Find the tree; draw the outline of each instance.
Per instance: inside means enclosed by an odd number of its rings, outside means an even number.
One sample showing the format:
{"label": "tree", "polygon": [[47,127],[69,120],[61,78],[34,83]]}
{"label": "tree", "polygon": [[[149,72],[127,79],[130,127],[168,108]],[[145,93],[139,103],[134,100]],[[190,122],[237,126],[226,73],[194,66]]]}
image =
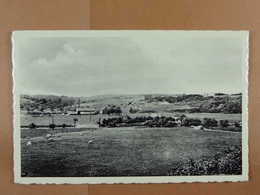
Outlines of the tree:
{"label": "tree", "polygon": [[37,126],[33,123],[31,123],[29,127],[32,129],[35,129]]}
{"label": "tree", "polygon": [[73,119],[74,125],[75,127],[76,125],[76,124],[78,120],[79,119],[75,118]]}
{"label": "tree", "polygon": [[203,127],[216,127],[218,125],[218,121],[217,121],[213,118],[204,118],[203,121]]}
{"label": "tree", "polygon": [[228,127],[229,125],[229,121],[227,120],[220,120],[220,126],[223,127]]}
{"label": "tree", "polygon": [[201,125],[201,120],[196,118],[184,118],[181,123],[181,126],[196,126]]}

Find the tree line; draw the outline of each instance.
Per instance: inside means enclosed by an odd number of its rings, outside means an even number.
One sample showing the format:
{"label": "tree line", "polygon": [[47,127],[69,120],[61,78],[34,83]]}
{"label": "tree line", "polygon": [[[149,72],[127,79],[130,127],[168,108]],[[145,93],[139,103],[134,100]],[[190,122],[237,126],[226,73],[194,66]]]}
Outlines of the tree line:
{"label": "tree line", "polygon": [[173,118],[173,117],[158,116],[154,117],[148,116],[132,117],[126,116],[124,117],[116,117],[100,119],[97,121],[97,125],[98,123],[100,127],[118,127],[133,126],[137,126],[158,127],[170,127],[183,126],[188,127],[197,126],[201,126],[205,128],[214,128],[216,127],[225,128],[229,127],[233,125],[236,129],[231,129],[234,131],[241,131],[241,125],[238,121],[233,124],[232,124],[227,120],[220,120],[218,121],[214,118],[204,118],[203,120],[196,118],[183,118],[182,120]]}

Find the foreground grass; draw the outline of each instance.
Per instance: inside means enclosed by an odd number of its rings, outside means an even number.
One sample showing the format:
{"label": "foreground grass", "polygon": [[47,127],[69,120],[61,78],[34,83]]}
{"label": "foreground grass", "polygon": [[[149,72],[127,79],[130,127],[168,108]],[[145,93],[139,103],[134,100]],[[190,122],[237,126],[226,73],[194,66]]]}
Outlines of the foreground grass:
{"label": "foreground grass", "polygon": [[[71,177],[75,176],[79,177],[94,176],[159,176],[170,175],[169,171],[176,165],[185,164],[190,158],[197,160],[204,158],[208,158],[220,151],[220,156],[224,156],[227,145],[237,146],[241,146],[241,134],[230,132],[210,132],[183,127],[170,128],[136,128],[106,128],[94,130],[86,130],[83,135],[75,129],[73,133],[68,129],[58,130],[54,132],[54,142],[46,142],[43,136],[51,131],[46,129],[26,130],[21,130],[22,144],[21,148],[22,156],[22,176],[41,177]],[[28,147],[26,145],[27,140],[23,138],[30,134],[32,142],[32,146]],[[86,143],[90,140],[94,141],[91,145]]]}

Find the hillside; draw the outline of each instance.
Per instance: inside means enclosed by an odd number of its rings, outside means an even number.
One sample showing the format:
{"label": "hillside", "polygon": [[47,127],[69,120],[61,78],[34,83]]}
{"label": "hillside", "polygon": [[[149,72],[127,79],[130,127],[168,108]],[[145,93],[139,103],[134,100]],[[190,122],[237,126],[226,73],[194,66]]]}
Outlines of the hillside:
{"label": "hillside", "polygon": [[230,95],[217,93],[210,96],[209,95],[191,94],[172,95],[162,94],[130,95],[110,95],[87,97],[71,97],[65,96],[43,95],[36,95],[32,96],[26,95],[22,95],[20,100],[21,104],[20,103],[21,110],[29,112],[35,111],[39,111],[43,112],[46,111],[60,113],[66,113],[70,111],[74,111],[78,108],[93,108],[99,110],[103,109],[105,107],[120,107],[123,113],[148,113],[171,112],[208,113],[242,113],[242,94],[232,94]]}

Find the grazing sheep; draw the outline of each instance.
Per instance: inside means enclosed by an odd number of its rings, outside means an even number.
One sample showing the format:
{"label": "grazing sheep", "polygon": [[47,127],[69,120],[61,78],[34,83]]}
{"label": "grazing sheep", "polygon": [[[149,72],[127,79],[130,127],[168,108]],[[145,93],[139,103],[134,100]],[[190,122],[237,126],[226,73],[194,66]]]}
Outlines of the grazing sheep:
{"label": "grazing sheep", "polygon": [[46,140],[49,142],[49,141],[53,141],[53,139],[54,138],[50,137]]}
{"label": "grazing sheep", "polygon": [[47,134],[46,137],[47,139],[52,137],[52,135],[51,134]]}
{"label": "grazing sheep", "polygon": [[31,146],[32,144],[33,143],[29,140],[27,143],[27,146]]}
{"label": "grazing sheep", "polygon": [[87,144],[87,145],[93,143],[92,139],[91,141],[90,139]]}

